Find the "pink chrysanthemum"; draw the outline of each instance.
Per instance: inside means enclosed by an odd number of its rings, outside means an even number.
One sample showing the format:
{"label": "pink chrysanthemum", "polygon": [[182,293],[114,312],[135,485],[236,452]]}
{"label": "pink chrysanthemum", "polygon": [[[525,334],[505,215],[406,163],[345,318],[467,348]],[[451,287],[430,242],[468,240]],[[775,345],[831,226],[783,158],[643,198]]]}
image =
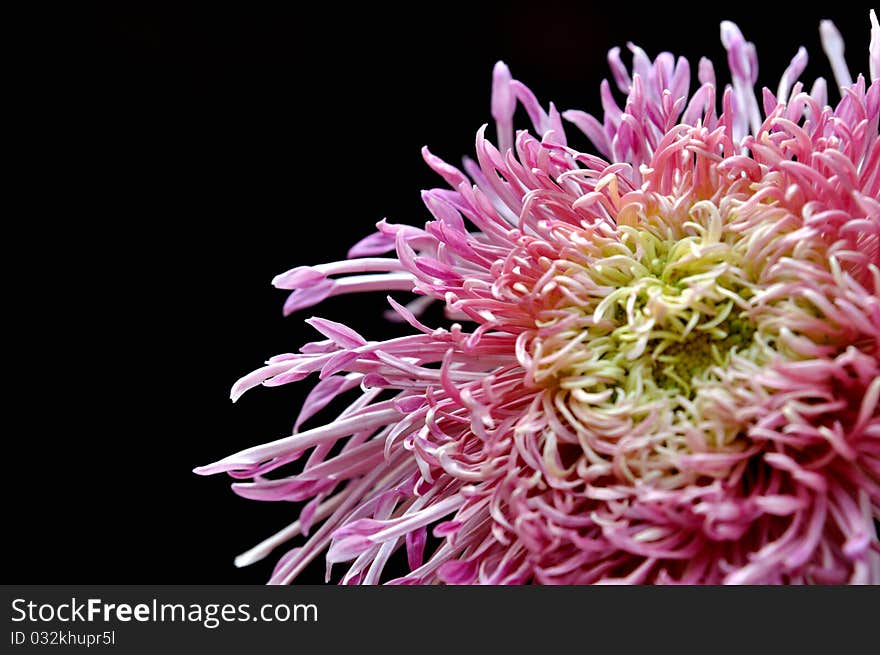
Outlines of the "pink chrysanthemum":
{"label": "pink chrysanthemum", "polygon": [[[294,524],[238,559],[243,566],[300,534],[309,538],[281,558],[270,582],[289,583],[325,549],[328,564],[347,563],[343,583],[377,584],[392,553],[405,547],[411,572],[395,583],[880,583],[880,547],[874,523],[880,503],[880,27],[871,12],[870,87],[861,75],[853,83],[844,61],[842,39],[830,21],[819,28],[841,95],[836,107],[828,106],[822,78],[806,93],[798,80],[808,56],[800,49],[774,92],[755,97],[756,51],[732,22],[720,26],[733,82],[722,91],[718,115],[713,65],[701,59],[694,94],[688,62],[663,52],[653,62],[635,45],[631,73],[615,48],[608,54],[614,80],[627,99],[620,109],[607,82],[601,85],[604,118],[544,108],[501,62],[494,69],[492,100],[498,147],[477,133],[475,158],[460,171],[424,150],[425,160],[451,187],[423,193],[433,218],[423,229],[380,222],[377,233],[354,246],[347,261],[294,269],[275,278],[276,287],[293,290],[285,309],[291,313],[334,295],[377,290],[411,291],[421,297],[404,307],[388,298],[397,317],[413,326],[412,335],[377,343],[338,323],[314,317],[308,322],[326,338],[277,357],[235,384],[233,398],[259,384],[275,386],[321,375],[300,413],[293,436],[242,451],[196,472],[231,474],[237,494],[259,500],[308,501]],[[300,426],[335,399],[350,392],[357,397],[333,422],[301,431]],[[435,329],[420,322],[417,315],[433,300],[442,303],[454,325]],[[582,130],[601,156],[584,153],[567,146],[563,118]],[[267,474],[309,453],[299,474],[277,478]],[[512,131],[517,103],[525,107],[535,131]],[[436,540],[426,554],[429,529]]]}

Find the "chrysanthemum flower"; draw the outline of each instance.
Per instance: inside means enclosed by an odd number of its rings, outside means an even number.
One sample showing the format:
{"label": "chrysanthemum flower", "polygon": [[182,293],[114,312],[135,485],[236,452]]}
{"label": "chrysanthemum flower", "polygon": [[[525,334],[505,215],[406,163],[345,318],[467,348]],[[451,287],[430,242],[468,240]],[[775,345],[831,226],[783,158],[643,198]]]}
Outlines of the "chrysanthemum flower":
{"label": "chrysanthemum flower", "polygon": [[[621,109],[607,81],[600,86],[604,117],[546,108],[499,62],[494,71],[491,107],[497,130],[497,147],[479,129],[475,157],[459,170],[424,150],[424,159],[450,186],[423,193],[433,219],[422,228],[380,222],[377,232],[351,248],[348,261],[295,268],[275,278],[275,286],[292,291],[285,311],[298,311],[333,295],[382,290],[415,293],[407,307],[389,299],[395,315],[412,327],[412,335],[376,343],[344,325],[315,317],[307,321],[325,338],[278,357],[234,385],[233,399],[255,385],[277,386],[318,374],[320,379],[303,405],[293,435],[240,452],[196,472],[231,474],[235,493],[255,500],[307,501],[296,522],[238,559],[243,566],[299,535],[308,537],[280,559],[270,582],[287,584],[324,551],[329,566],[344,564],[343,583],[378,583],[393,552],[404,547],[411,572],[395,583],[880,583],[880,545],[873,520],[880,515],[880,52],[880,27],[873,11],[868,82],[860,74],[853,83],[843,57],[843,40],[829,21],[819,28],[837,82],[832,92],[820,78],[807,93],[799,80],[808,56],[799,49],[775,90],[755,95],[756,51],[732,22],[720,25],[732,81],[717,97],[713,65],[702,58],[693,94],[689,62],[663,52],[653,62],[635,45],[631,72],[615,48],[608,54],[614,81],[626,98]],[[354,398],[334,421],[301,431],[302,425],[338,397]],[[452,326],[427,327],[417,317],[430,302],[442,302]],[[568,147],[563,120],[585,132],[598,155]],[[513,132],[516,105],[526,109],[534,130]],[[270,473],[307,455],[298,474],[278,477]]]}

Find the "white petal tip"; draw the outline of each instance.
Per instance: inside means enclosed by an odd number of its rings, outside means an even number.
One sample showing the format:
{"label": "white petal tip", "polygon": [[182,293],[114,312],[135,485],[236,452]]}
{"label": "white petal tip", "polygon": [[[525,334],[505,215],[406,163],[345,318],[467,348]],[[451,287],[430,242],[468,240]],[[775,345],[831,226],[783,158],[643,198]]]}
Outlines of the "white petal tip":
{"label": "white petal tip", "polygon": [[837,47],[843,47],[843,42],[840,33],[832,21],[827,19],[821,21],[819,26],[821,38],[826,49],[830,46]]}
{"label": "white petal tip", "polygon": [[720,25],[720,35],[722,44],[725,48],[729,48],[732,43],[738,38],[741,39],[742,35],[737,25],[733,21],[723,20]]}
{"label": "white petal tip", "polygon": [[248,566],[263,559],[264,555],[258,555],[249,551],[238,556],[234,560],[234,564],[236,568],[243,568]]}

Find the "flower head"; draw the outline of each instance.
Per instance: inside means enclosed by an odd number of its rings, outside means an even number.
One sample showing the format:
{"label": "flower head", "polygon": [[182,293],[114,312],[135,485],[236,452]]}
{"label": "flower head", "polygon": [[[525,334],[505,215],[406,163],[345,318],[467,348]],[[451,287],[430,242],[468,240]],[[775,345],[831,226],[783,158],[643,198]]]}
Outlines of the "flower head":
{"label": "flower head", "polygon": [[[284,310],[294,312],[334,295],[370,291],[410,291],[417,297],[406,307],[388,297],[395,318],[413,327],[410,336],[372,342],[345,325],[318,318],[307,321],[325,338],[274,358],[235,385],[232,398],[257,385],[276,386],[319,374],[291,436],[237,453],[196,472],[229,472],[241,496],[262,500],[308,501],[294,524],[239,558],[240,565],[255,561],[297,535],[308,538],[280,559],[271,582],[291,583],[308,563],[326,551],[328,567],[345,563],[344,583],[378,583],[393,552],[404,547],[411,572],[396,583],[880,583],[880,546],[874,524],[880,508],[880,26],[871,12],[870,84],[860,75],[853,82],[843,57],[843,39],[830,21],[819,28],[841,98],[833,108],[822,78],[807,93],[799,79],[808,57],[801,48],[774,90],[756,96],[756,50],[730,21],[720,26],[733,83],[718,91],[712,62],[700,60],[693,93],[689,61],[664,52],[652,61],[634,45],[630,70],[616,48],[608,54],[614,82],[626,101],[619,106],[607,81],[600,86],[604,116],[546,108],[500,63],[494,68],[491,104],[498,146],[478,130],[475,158],[457,169],[424,149],[424,159],[449,185],[422,195],[433,219],[422,228],[379,222],[377,232],[353,247],[346,261],[292,269],[273,282],[292,291]],[[341,395],[353,399],[333,422],[302,430],[303,424]],[[427,327],[418,316],[432,301],[444,305],[451,327]],[[566,122],[583,131],[599,154],[577,151],[566,142]],[[534,130],[513,132],[516,106],[526,109]],[[308,455],[299,474],[273,478],[272,471]],[[437,545],[427,549],[429,529]]]}

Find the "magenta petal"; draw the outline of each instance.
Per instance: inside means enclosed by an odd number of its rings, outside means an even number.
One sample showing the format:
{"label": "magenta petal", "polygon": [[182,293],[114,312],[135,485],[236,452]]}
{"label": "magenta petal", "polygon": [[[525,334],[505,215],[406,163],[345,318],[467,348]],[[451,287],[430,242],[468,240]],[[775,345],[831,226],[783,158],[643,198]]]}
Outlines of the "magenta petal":
{"label": "magenta petal", "polygon": [[299,520],[301,527],[301,532],[304,536],[308,536],[313,522],[315,518],[317,508],[323,499],[323,497],[319,495],[311,499],[302,509],[299,516]]}
{"label": "magenta petal", "polygon": [[394,400],[394,406],[399,409],[403,413],[410,413],[419,409],[425,405],[425,399],[420,396],[406,396],[408,397],[398,398]]}
{"label": "magenta petal", "polygon": [[354,330],[342,324],[317,317],[313,317],[304,321],[325,336],[332,340],[341,348],[356,348],[366,344],[366,340]]}
{"label": "magenta petal", "polygon": [[300,266],[277,276],[273,279],[272,284],[277,288],[290,290],[311,287],[326,279],[324,274],[313,268],[306,266]]}
{"label": "magenta petal", "polygon": [[438,571],[438,575],[446,584],[465,585],[472,584],[476,579],[477,565],[477,561],[451,561],[443,564]]}
{"label": "magenta petal", "polygon": [[343,537],[335,537],[326,554],[326,559],[328,563],[335,563],[351,561],[371,548],[376,547],[376,544],[367,537],[359,535],[352,535]]}
{"label": "magenta petal", "polygon": [[453,535],[461,528],[462,524],[460,521],[445,521],[438,524],[433,531],[433,535],[438,538],[444,538]]}
{"label": "magenta petal", "polygon": [[294,432],[298,431],[302,424],[325,407],[338,395],[357,386],[358,382],[358,377],[334,376],[319,381],[303,402],[302,407],[294,425]]}
{"label": "magenta petal", "polygon": [[333,280],[325,278],[321,281],[315,283],[308,287],[295,290],[288,297],[284,305],[283,310],[284,316],[289,315],[299,310],[315,305],[330,296],[336,284]]}
{"label": "magenta petal", "polygon": [[380,232],[376,232],[366,237],[350,248],[347,254],[349,258],[367,257],[386,253],[394,249],[395,241],[393,237]]}
{"label": "magenta petal", "polygon": [[419,567],[423,562],[425,548],[427,536],[427,529],[423,527],[407,534],[405,539],[408,565],[413,570]]}

